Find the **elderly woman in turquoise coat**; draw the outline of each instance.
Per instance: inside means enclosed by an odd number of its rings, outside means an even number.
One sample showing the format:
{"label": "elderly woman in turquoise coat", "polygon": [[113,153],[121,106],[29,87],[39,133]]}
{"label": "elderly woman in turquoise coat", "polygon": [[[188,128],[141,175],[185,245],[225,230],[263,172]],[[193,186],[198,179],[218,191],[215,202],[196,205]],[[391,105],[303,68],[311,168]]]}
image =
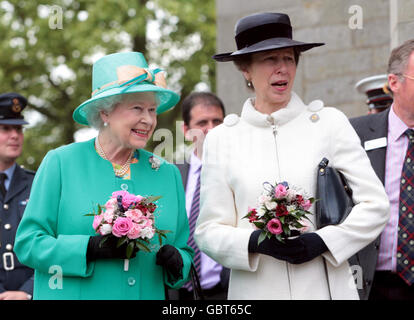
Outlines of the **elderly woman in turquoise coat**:
{"label": "elderly woman in turquoise coat", "polygon": [[[192,249],[187,245],[189,230],[185,207],[184,193],[180,175],[176,167],[143,149],[154,131],[157,120],[157,115],[173,107],[180,100],[177,94],[165,88],[165,81],[159,69],[151,70],[142,54],[137,52],[109,54],[98,60],[93,66],[92,98],[84,102],[75,111],[72,118],[79,123],[97,128],[99,133],[97,137],[88,141],[69,144],[48,152],[36,173],[30,199],[18,229],[14,249],[21,262],[35,269],[34,299],[165,299],[165,286],[175,289],[179,288],[188,280],[193,254]],[[125,268],[126,250],[125,243],[118,248],[117,238],[112,237],[102,244],[103,235],[97,234],[92,226],[94,217],[84,215],[91,212],[97,204],[104,204],[113,192],[121,190],[143,196],[160,196],[154,222],[157,229],[172,231],[168,233],[161,246],[155,236],[150,243],[151,252],[135,249],[129,260],[129,267]]]}

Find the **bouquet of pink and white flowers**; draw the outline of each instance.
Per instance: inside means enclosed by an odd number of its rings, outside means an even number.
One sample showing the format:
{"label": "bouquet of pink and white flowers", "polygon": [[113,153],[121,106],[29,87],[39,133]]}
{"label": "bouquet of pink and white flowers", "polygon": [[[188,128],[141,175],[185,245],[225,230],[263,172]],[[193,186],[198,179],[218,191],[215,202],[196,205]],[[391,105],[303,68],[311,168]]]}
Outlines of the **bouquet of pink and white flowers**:
{"label": "bouquet of pink and white flowers", "polygon": [[[151,251],[149,247],[150,241],[157,233],[160,245],[162,245],[162,237],[166,237],[166,233],[171,232],[167,230],[160,230],[155,227],[154,220],[155,222],[154,213],[157,208],[156,201],[162,197],[145,197],[138,195],[131,194],[126,191],[115,191],[104,206],[98,204],[97,213],[86,214],[86,216],[94,216],[93,224],[92,226],[96,232],[104,236],[99,245],[101,246],[108,238],[113,236],[118,237],[117,248],[126,243],[126,256],[129,259],[136,248],[147,252]],[[128,261],[125,261],[125,270],[129,269],[127,265]]]}
{"label": "bouquet of pink and white flowers", "polygon": [[307,227],[304,219],[310,221],[307,215],[312,213],[308,211],[315,200],[314,198],[309,198],[300,193],[294,188],[290,187],[287,182],[278,183],[274,186],[267,182],[264,185],[264,191],[258,199],[258,203],[256,208],[249,208],[247,216],[242,217],[249,219],[249,222],[255,225],[259,229],[263,230],[258,240],[258,244],[266,238],[274,237],[281,242],[296,233],[304,232]]}

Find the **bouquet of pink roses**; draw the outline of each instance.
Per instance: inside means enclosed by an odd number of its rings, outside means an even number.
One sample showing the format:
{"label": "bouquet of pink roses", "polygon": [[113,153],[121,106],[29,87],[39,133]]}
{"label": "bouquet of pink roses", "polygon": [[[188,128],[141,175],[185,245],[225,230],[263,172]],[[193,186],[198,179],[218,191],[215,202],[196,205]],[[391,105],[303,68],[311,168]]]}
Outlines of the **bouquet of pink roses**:
{"label": "bouquet of pink roses", "polygon": [[310,221],[307,215],[312,213],[308,211],[315,200],[314,198],[310,198],[298,193],[295,189],[290,187],[287,182],[278,183],[274,186],[267,182],[264,185],[264,191],[258,199],[258,204],[256,208],[249,208],[247,216],[242,217],[249,219],[249,222],[253,224],[259,229],[263,230],[258,240],[259,245],[265,238],[273,237],[282,242],[293,234],[294,229],[297,233],[304,230],[307,227],[304,225],[305,219]]}
{"label": "bouquet of pink roses", "polygon": [[[98,204],[97,213],[86,214],[86,216],[94,216],[93,227],[96,232],[104,236],[99,245],[101,246],[109,237],[114,236],[118,238],[117,247],[119,247],[125,243],[127,244],[126,253],[128,260],[136,248],[147,252],[151,251],[149,247],[150,241],[157,233],[160,245],[162,245],[162,237],[166,237],[166,233],[171,231],[157,229],[154,224],[154,213],[157,208],[155,202],[162,197],[143,197],[139,195],[130,194],[126,191],[115,191],[104,206]],[[129,269],[127,259],[125,262],[125,270]]]}

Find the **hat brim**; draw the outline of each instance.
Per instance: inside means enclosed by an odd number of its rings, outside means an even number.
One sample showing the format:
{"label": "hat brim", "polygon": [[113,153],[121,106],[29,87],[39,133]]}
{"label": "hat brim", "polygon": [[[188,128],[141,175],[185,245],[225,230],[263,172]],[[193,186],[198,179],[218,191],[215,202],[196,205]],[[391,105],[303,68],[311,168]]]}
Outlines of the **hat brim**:
{"label": "hat brim", "polygon": [[315,47],[321,46],[326,43],[306,43],[294,40],[287,38],[270,38],[252,45],[233,52],[217,54],[212,57],[217,61],[222,62],[233,61],[242,56],[243,56],[264,51],[289,48],[297,48],[300,52],[306,51]]}
{"label": "hat brim", "polygon": [[11,125],[24,125],[29,124],[28,122],[23,119],[2,119],[4,120],[0,120],[0,124]]}
{"label": "hat brim", "polygon": [[176,93],[168,89],[163,88],[152,84],[146,83],[140,83],[140,84],[122,87],[112,88],[102,92],[95,95],[90,99],[84,102],[79,106],[75,110],[73,114],[73,119],[77,122],[83,125],[89,125],[87,118],[87,113],[93,108],[100,104],[105,103],[105,99],[113,96],[133,93],[146,92],[154,92],[158,100],[159,104],[156,111],[158,115],[172,108],[177,104],[181,97]]}

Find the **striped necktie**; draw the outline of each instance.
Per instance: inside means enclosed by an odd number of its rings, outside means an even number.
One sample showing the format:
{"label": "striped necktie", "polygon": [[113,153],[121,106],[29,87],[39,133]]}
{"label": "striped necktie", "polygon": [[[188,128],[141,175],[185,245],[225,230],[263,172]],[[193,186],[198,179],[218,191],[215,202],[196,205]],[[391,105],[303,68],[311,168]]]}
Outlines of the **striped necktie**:
{"label": "striped necktie", "polygon": [[[200,174],[201,168],[195,173],[198,173],[198,177],[195,191],[194,192],[190,213],[189,220],[189,225],[190,233],[188,243],[189,246],[193,248],[194,252],[194,266],[198,274],[200,275],[201,267],[201,252],[196,244],[193,236],[195,231],[196,223],[199,214],[200,200]],[[186,289],[192,290],[191,282],[185,285]]]}
{"label": "striped necktie", "polygon": [[414,130],[408,128],[405,132],[409,139],[409,143],[401,175],[399,214],[398,235],[397,260],[397,273],[410,287],[414,282]]}

